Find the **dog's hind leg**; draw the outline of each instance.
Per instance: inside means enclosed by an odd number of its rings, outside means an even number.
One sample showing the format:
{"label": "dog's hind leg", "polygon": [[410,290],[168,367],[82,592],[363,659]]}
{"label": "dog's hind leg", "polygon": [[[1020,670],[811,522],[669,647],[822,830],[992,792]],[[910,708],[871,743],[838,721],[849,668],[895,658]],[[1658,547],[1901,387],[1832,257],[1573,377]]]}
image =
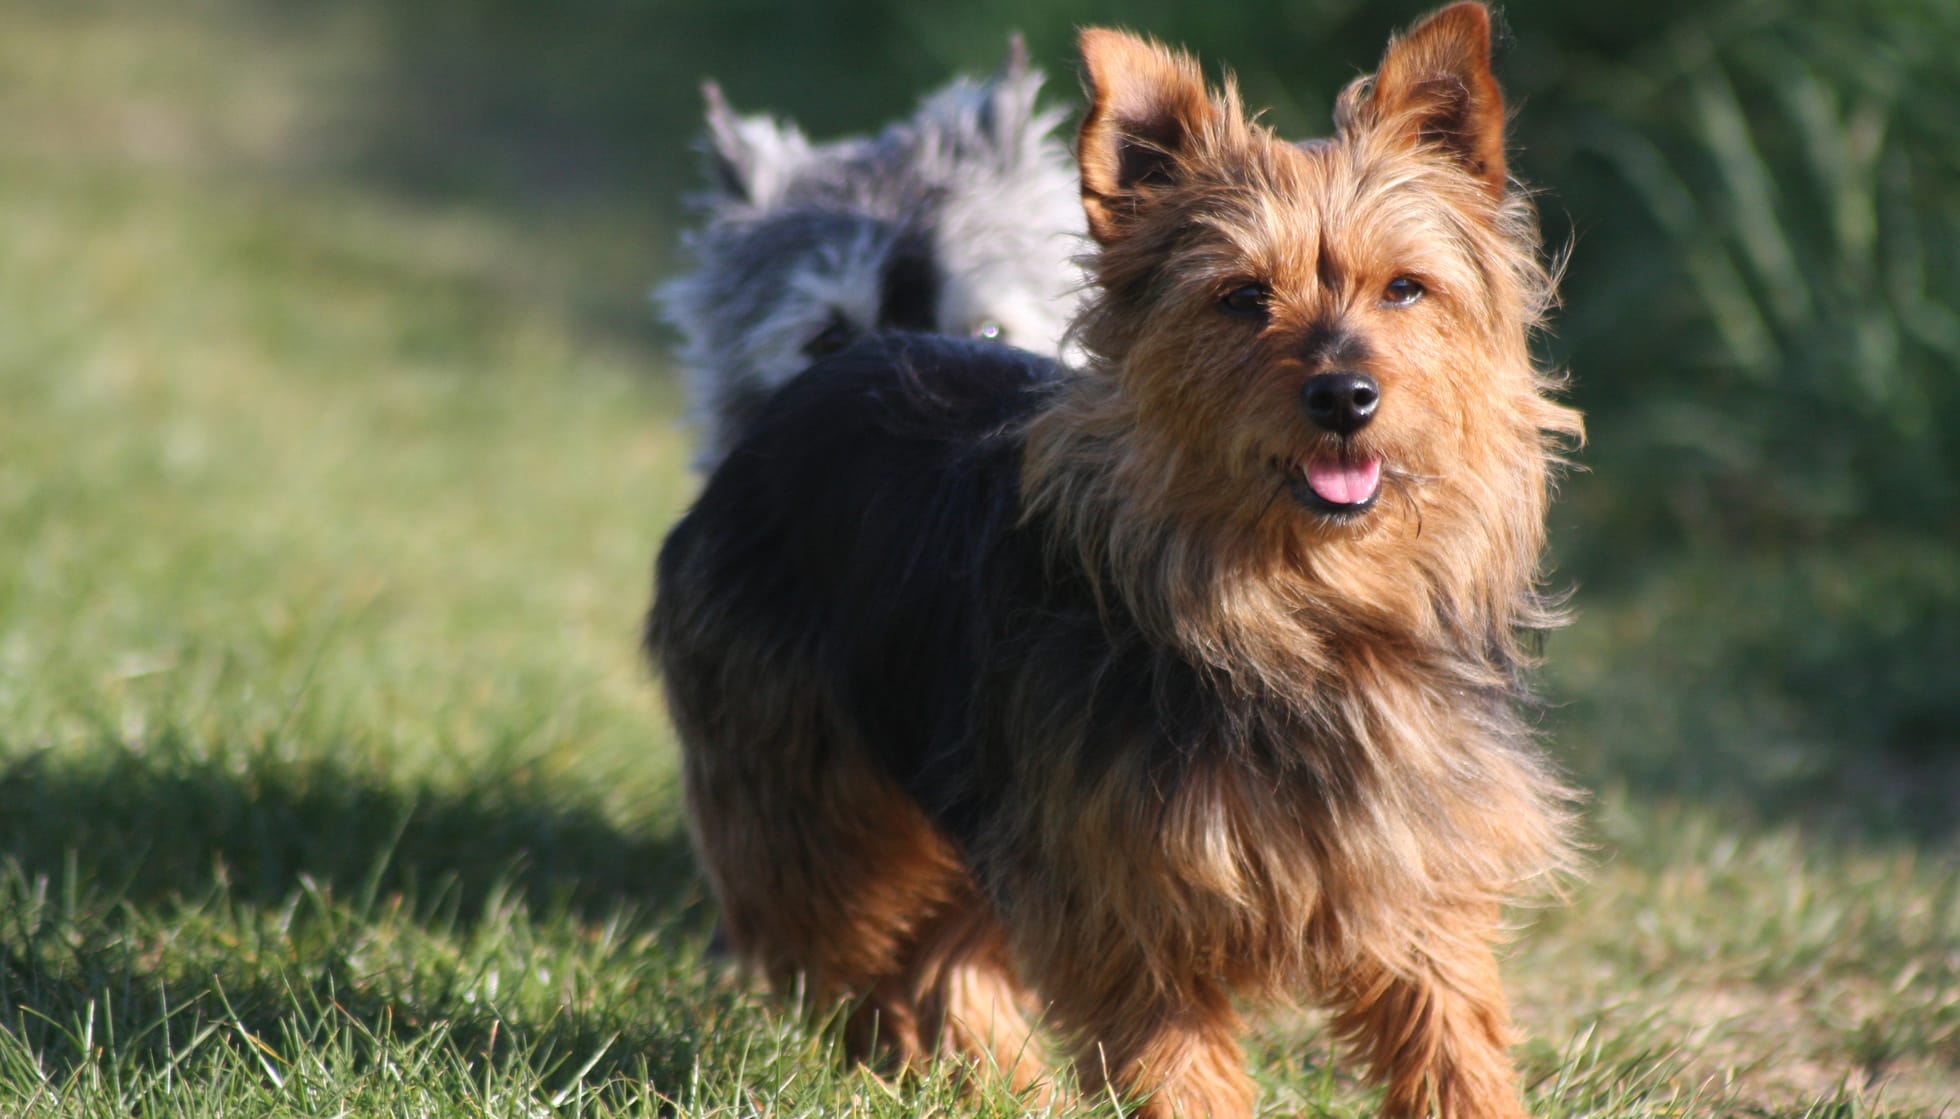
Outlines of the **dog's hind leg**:
{"label": "dog's hind leg", "polygon": [[698,844],[715,887],[730,945],[742,962],[759,969],[777,991],[789,991],[801,980],[812,1007],[821,1010],[840,998],[855,1001],[844,1026],[850,1055],[864,1061],[886,1053],[903,1069],[944,1053],[999,1067],[1019,1090],[1033,1084],[1044,1071],[1002,933],[951,845],[906,795],[880,773],[831,771],[726,783],[690,764],[689,799]]}
{"label": "dog's hind leg", "polygon": [[[827,718],[815,690],[786,686],[793,674],[778,670],[748,674],[754,682],[743,702],[700,702],[714,692],[697,686],[669,691],[683,743],[688,816],[695,846],[721,908],[722,929],[736,958],[783,993],[802,987],[810,1006],[821,1011],[842,998],[856,1001],[845,1026],[846,1045],[859,1060],[887,1053],[903,1068],[943,1052],[996,1064],[1024,1088],[1042,1071],[1003,938],[955,848],[907,794]],[[671,681],[693,665],[671,655],[665,663]]]}
{"label": "dog's hind leg", "polygon": [[729,947],[741,964],[760,973],[777,992],[802,991],[814,1010],[844,998],[862,999],[846,1032],[855,1056],[868,1056],[875,1045],[909,1061],[920,1053],[918,1015],[895,981],[906,973],[914,944],[926,923],[958,893],[965,874],[953,849],[893,782],[817,735],[769,733],[783,728],[758,725],[764,702],[741,712],[719,712],[716,730],[736,733],[697,737],[682,716],[689,822],[698,854],[718,902]]}

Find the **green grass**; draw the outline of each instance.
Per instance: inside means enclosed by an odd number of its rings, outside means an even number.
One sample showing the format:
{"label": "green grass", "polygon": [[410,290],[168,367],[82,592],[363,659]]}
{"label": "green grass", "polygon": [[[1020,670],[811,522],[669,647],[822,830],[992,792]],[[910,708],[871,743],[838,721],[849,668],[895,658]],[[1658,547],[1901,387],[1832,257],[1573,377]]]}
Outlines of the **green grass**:
{"label": "green grass", "polygon": [[[1015,1115],[1020,1101],[946,1069],[896,1086],[840,1062],[824,1020],[735,984],[704,955],[711,916],[678,826],[672,740],[635,647],[653,547],[689,492],[674,392],[640,299],[669,238],[647,210],[607,197],[536,207],[415,194],[360,172],[333,107],[369,75],[371,30],[355,15],[299,21],[168,17],[147,6],[10,4],[0,23],[0,1113],[58,1116]],[[1595,868],[1567,906],[1532,915],[1508,960],[1536,1111],[1544,1116],[1952,1116],[1960,1083],[1960,885],[1944,768],[1889,769],[1830,752],[1831,736],[1771,702],[1846,658],[1826,649],[1773,657],[1787,627],[1736,620],[1784,582],[1844,588],[1833,561],[1744,573],[1690,559],[1580,599],[1582,623],[1551,643],[1557,748],[1590,787]],[[1276,1015],[1251,1041],[1266,1114],[1366,1115],[1371,1107],[1310,1013]],[[1888,571],[1951,602],[1952,560],[1895,547]],[[1894,623],[1856,586],[1833,605],[1876,644]],[[1756,647],[1766,687],[1724,692],[1721,651]]]}

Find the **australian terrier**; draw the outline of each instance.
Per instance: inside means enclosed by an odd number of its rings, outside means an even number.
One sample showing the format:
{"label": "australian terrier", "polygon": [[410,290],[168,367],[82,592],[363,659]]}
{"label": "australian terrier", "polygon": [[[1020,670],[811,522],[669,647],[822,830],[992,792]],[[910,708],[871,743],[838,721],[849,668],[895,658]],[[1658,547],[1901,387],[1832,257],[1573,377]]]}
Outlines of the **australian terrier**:
{"label": "australian terrier", "polygon": [[1247,1117],[1256,1096],[1237,1040],[1240,1004],[1312,997],[1386,1088],[1387,1116],[1523,1116],[1495,954],[1504,902],[1535,891],[1568,859],[1569,798],[1518,712],[1525,633],[1556,621],[1537,590],[1550,474],[1582,427],[1528,347],[1552,293],[1528,200],[1510,183],[1486,9],[1459,2],[1392,42],[1378,70],[1340,95],[1333,138],[1294,144],[1248,119],[1232,82],[1211,92],[1192,58],[1118,31],[1081,34],[1090,101],[1077,143],[1095,286],[1074,331],[1088,357],[1081,368],[955,338],[893,334],[862,341],[787,384],[762,409],[662,548],[647,635],[682,739],[690,824],[735,953],[776,985],[854,1001],[846,1037],[907,1062],[941,1052],[989,1060],[1023,1086],[1045,1075],[1031,1019],[1056,1030],[1086,1091],[1114,1090],[1148,1116]]}

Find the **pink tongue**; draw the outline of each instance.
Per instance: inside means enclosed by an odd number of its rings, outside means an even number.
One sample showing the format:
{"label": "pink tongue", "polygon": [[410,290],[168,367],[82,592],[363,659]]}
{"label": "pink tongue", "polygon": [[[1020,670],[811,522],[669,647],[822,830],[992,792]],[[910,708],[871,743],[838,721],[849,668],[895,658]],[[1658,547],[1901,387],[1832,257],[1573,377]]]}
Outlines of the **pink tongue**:
{"label": "pink tongue", "polygon": [[1314,492],[1323,499],[1336,505],[1350,505],[1364,502],[1374,495],[1380,483],[1380,460],[1372,457],[1360,462],[1352,463],[1336,459],[1313,459],[1306,466],[1307,481]]}

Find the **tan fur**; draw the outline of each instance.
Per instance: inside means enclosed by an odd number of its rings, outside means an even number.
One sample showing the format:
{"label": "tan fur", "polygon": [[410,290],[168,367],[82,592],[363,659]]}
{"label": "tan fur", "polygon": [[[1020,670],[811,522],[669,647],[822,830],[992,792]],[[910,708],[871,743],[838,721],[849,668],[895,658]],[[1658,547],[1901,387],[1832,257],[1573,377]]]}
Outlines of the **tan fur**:
{"label": "tan fur", "polygon": [[1018,1088],[1035,1083],[1043,1068],[1023,1007],[1027,997],[1013,969],[1001,931],[952,846],[904,793],[839,740],[834,720],[813,697],[819,692],[769,650],[729,662],[768,666],[754,679],[695,676],[679,657],[664,662],[675,715],[684,742],[766,744],[780,751],[765,757],[736,750],[690,749],[683,758],[691,836],[721,907],[722,926],[735,955],[780,991],[802,988],[811,1005],[825,1009],[846,996],[857,1000],[845,1027],[846,1045],[859,1058],[890,1052],[901,1068],[942,1053],[974,1058],[1008,1073]]}
{"label": "tan fur", "polygon": [[[1342,95],[1339,136],[1299,148],[1248,122],[1232,84],[1212,98],[1190,59],[1108,31],[1083,34],[1092,103],[1079,143],[1101,292],[1078,327],[1095,364],[1032,428],[1026,474],[1029,507],[1069,526],[1056,540],[1086,568],[1117,573],[1106,592],[1169,641],[1255,692],[1282,696],[1344,728],[1350,754],[1301,743],[1328,784],[1366,783],[1366,797],[1330,804],[1313,789],[1265,788],[1230,766],[1183,783],[1150,821],[1119,818],[1148,799],[1149,773],[1116,771],[1096,806],[1035,843],[1072,846],[1127,891],[1106,906],[1119,922],[1157,928],[1146,972],[1280,998],[1309,981],[1337,1003],[1340,1025],[1391,1086],[1387,1114],[1495,1115],[1519,1113],[1504,1048],[1510,1031],[1491,951],[1497,902],[1538,888],[1565,859],[1566,792],[1529,756],[1498,748],[1445,682],[1499,684],[1476,642],[1500,646],[1499,664],[1523,659],[1515,631],[1554,622],[1534,597],[1551,465],[1559,443],[1581,434],[1577,414],[1546,397],[1552,380],[1533,366],[1527,342],[1551,298],[1526,200],[1503,188],[1502,103],[1488,69],[1489,20],[1479,5],[1457,4],[1393,44],[1378,74]],[[1388,463],[1392,493],[1363,525],[1330,525],[1299,517],[1274,496],[1274,469],[1303,453],[1295,398],[1314,367],[1293,352],[1304,332],[1331,321],[1366,333],[1389,407],[1359,438]],[[1140,1076],[1213,1111],[1245,1094],[1236,1059],[1215,1039],[1216,1060],[1178,1060]],[[1234,281],[1263,279],[1274,291],[1272,322],[1261,332],[1221,320],[1213,304]],[[1227,1003],[1210,1022],[1163,1021],[1162,1034],[1127,1042],[1138,1054],[1230,1035]],[[1420,275],[1429,291],[1417,309],[1370,306],[1390,278]],[[1125,294],[1174,275],[1176,291],[1138,318]],[[1143,148],[1141,180],[1121,181],[1124,145]],[[1065,945],[1037,940],[1029,958],[1062,959]],[[1110,835],[1137,837],[1137,850],[1109,846]],[[1060,975],[1094,963],[1069,958]]]}
{"label": "tan fur", "polygon": [[[1518,635],[1558,622],[1537,590],[1551,472],[1582,426],[1528,350],[1553,294],[1528,200],[1505,179],[1502,99],[1489,68],[1489,18],[1480,4],[1457,3],[1392,42],[1377,74],[1342,93],[1334,138],[1295,146],[1248,119],[1232,82],[1213,93],[1192,58],[1118,31],[1082,33],[1090,101],[1078,146],[1096,289],[1074,332],[1090,358],[1029,421],[1021,463],[1022,525],[1041,533],[1053,578],[1089,583],[1110,637],[1104,672],[1144,663],[1181,676],[1155,694],[1202,698],[1189,741],[1168,741],[1170,716],[1055,705],[1040,673],[1002,666],[984,687],[975,738],[999,792],[966,849],[957,848],[842,729],[851,723],[796,655],[730,641],[730,623],[687,592],[715,588],[718,572],[677,569],[651,628],[687,749],[690,816],[737,952],[783,987],[802,977],[819,997],[857,996],[852,1042],[883,1044],[907,1062],[938,1052],[990,1060],[1025,1086],[1042,1073],[1022,1010],[1033,1006],[1060,1034],[1086,1090],[1114,1089],[1152,1119],[1243,1119],[1256,1099],[1238,1044],[1240,1003],[1316,998],[1387,1091],[1386,1116],[1509,1119],[1525,1114],[1508,1054],[1512,1031],[1495,959],[1503,905],[1545,893],[1569,861],[1570,798],[1511,706],[1528,655]],[[1384,464],[1380,503],[1350,518],[1304,511],[1293,495],[1304,463],[1337,443],[1302,417],[1302,387],[1330,367],[1333,338],[1381,384],[1380,414],[1338,447]],[[1221,312],[1221,297],[1254,281],[1271,292],[1259,322]],[[1421,299],[1394,305],[1382,294],[1402,276],[1421,280]]]}

